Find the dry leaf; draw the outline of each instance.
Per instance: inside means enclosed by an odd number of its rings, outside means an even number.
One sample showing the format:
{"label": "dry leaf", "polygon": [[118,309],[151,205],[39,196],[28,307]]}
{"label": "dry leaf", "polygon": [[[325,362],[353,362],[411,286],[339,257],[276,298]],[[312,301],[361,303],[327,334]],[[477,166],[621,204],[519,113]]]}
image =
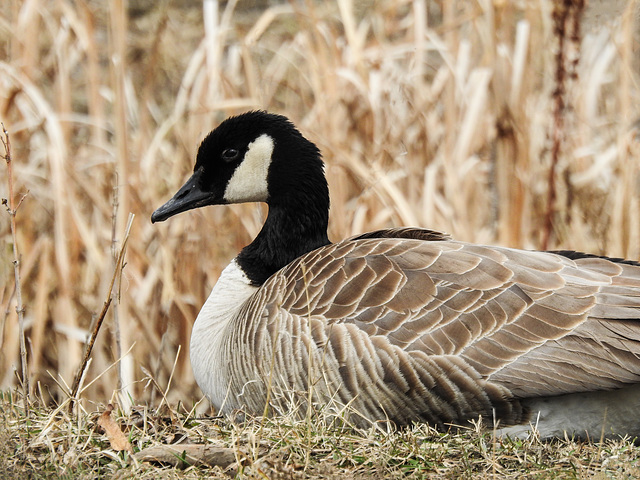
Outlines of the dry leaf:
{"label": "dry leaf", "polygon": [[133,448],[125,434],[122,431],[117,423],[110,416],[114,408],[112,404],[109,404],[105,410],[101,415],[97,422],[99,426],[103,428],[106,434],[112,448],[117,451],[125,450],[133,454]]}

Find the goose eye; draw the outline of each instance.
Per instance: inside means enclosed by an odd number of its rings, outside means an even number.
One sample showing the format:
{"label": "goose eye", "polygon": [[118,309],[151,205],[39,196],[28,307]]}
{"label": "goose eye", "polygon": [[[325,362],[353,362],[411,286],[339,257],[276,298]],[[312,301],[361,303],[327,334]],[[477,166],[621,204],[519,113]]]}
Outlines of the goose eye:
{"label": "goose eye", "polygon": [[225,149],[222,153],[222,159],[226,162],[230,162],[236,160],[240,152],[236,149],[230,148],[229,149]]}

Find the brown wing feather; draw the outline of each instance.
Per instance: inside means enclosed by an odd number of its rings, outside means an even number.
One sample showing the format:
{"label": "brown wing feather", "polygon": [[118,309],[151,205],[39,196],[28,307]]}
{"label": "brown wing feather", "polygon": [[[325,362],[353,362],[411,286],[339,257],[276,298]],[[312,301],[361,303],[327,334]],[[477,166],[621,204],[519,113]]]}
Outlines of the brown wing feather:
{"label": "brown wing feather", "polygon": [[[555,254],[481,246],[452,241],[427,231],[421,238],[414,229],[385,235],[378,233],[324,247],[295,261],[269,280],[263,289],[272,293],[264,299],[265,305],[278,305],[268,311],[291,320],[281,331],[291,331],[292,318],[310,319],[317,331],[313,340],[323,348],[322,361],[339,366],[335,378],[324,378],[337,397],[354,404],[364,415],[375,419],[385,415],[399,423],[420,419],[435,423],[458,422],[482,414],[491,418],[494,412],[505,423],[519,423],[525,414],[517,399],[620,387],[627,383],[640,382],[640,267],[593,257],[573,259]],[[290,373],[290,384],[300,384],[303,370],[290,368],[282,355],[282,368]],[[301,346],[288,348],[309,348],[300,331]]]}

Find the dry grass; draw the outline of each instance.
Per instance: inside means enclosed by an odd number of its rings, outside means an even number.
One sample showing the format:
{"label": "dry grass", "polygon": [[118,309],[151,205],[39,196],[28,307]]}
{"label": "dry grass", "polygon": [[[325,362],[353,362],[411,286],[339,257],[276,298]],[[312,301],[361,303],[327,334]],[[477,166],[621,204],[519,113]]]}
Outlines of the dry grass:
{"label": "dry grass", "polygon": [[[390,432],[377,428],[357,431],[320,420],[310,430],[305,422],[284,416],[273,419],[250,419],[237,424],[221,419],[198,420],[191,411],[182,408],[154,410],[140,407],[129,414],[118,413],[115,419],[136,452],[157,444],[170,444],[179,452],[167,456],[164,461],[176,464],[178,468],[155,462],[141,462],[137,453],[116,452],[97,427],[98,413],[84,413],[78,418],[66,416],[62,410],[53,414],[33,406],[29,424],[25,423],[21,402],[10,394],[1,394],[0,399],[0,477],[67,478],[226,478],[233,476],[279,479],[294,478],[354,479],[371,478],[528,479],[637,478],[640,473],[640,451],[627,440],[607,441],[599,444],[568,441],[541,442],[534,437],[525,441],[493,438],[492,433],[473,428],[455,434],[438,432],[425,425],[417,425],[398,432]],[[191,465],[185,452],[190,443],[206,444],[227,452],[229,457],[223,466]]]}
{"label": "dry grass", "polygon": [[[187,349],[191,323],[223,266],[258,232],[265,210],[249,205],[207,209],[179,216],[155,227],[148,220],[150,213],[173,193],[189,173],[199,140],[224,117],[254,107],[287,114],[324,152],[332,196],[331,239],[387,226],[416,225],[446,231],[458,239],[530,248],[549,246],[640,259],[640,145],[634,124],[639,116],[637,2],[593,2],[583,22],[581,42],[567,38],[567,70],[577,58],[576,74],[565,79],[559,149],[554,154],[554,93],[557,89],[556,46],[550,1],[492,2],[443,2],[396,0],[385,2],[292,2],[265,8],[249,8],[250,2],[205,3],[204,12],[184,1],[138,2],[126,12],[125,2],[9,0],[0,13],[0,117],[11,135],[16,195],[30,191],[16,216],[31,389],[45,405],[66,400],[90,330],[105,301],[130,211],[135,214],[124,266],[110,310],[99,336],[79,395],[85,407],[115,399],[127,411],[131,404],[195,403],[200,395],[191,375]],[[16,387],[20,361],[9,215],[1,213],[0,230],[6,246],[0,252],[0,390]],[[94,458],[91,434],[83,417],[75,423],[71,441],[82,455]],[[370,462],[393,462],[383,451],[366,451],[361,465],[347,469],[359,476]],[[474,465],[483,436],[471,436],[468,455],[452,455],[464,465]],[[538,446],[541,456],[552,455],[540,468],[555,464],[552,447]],[[556,194],[549,210],[551,166]],[[16,423],[20,409],[12,402],[9,418]],[[516,447],[511,446],[514,464],[523,461]],[[0,182],[0,197],[7,198],[7,182]],[[492,475],[484,466],[465,471]],[[49,445],[52,460],[59,445]],[[604,458],[594,458],[595,472]]]}

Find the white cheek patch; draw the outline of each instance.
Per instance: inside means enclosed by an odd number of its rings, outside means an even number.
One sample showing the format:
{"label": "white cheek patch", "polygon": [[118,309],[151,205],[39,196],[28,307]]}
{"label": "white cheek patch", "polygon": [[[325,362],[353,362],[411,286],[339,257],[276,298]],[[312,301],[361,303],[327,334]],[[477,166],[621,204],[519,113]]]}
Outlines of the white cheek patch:
{"label": "white cheek patch", "polygon": [[241,164],[237,168],[230,179],[225,190],[224,199],[230,203],[255,202],[259,201],[266,202],[268,195],[267,176],[270,163],[271,163],[274,146],[274,139],[267,134],[263,134],[248,145],[248,149]]}

